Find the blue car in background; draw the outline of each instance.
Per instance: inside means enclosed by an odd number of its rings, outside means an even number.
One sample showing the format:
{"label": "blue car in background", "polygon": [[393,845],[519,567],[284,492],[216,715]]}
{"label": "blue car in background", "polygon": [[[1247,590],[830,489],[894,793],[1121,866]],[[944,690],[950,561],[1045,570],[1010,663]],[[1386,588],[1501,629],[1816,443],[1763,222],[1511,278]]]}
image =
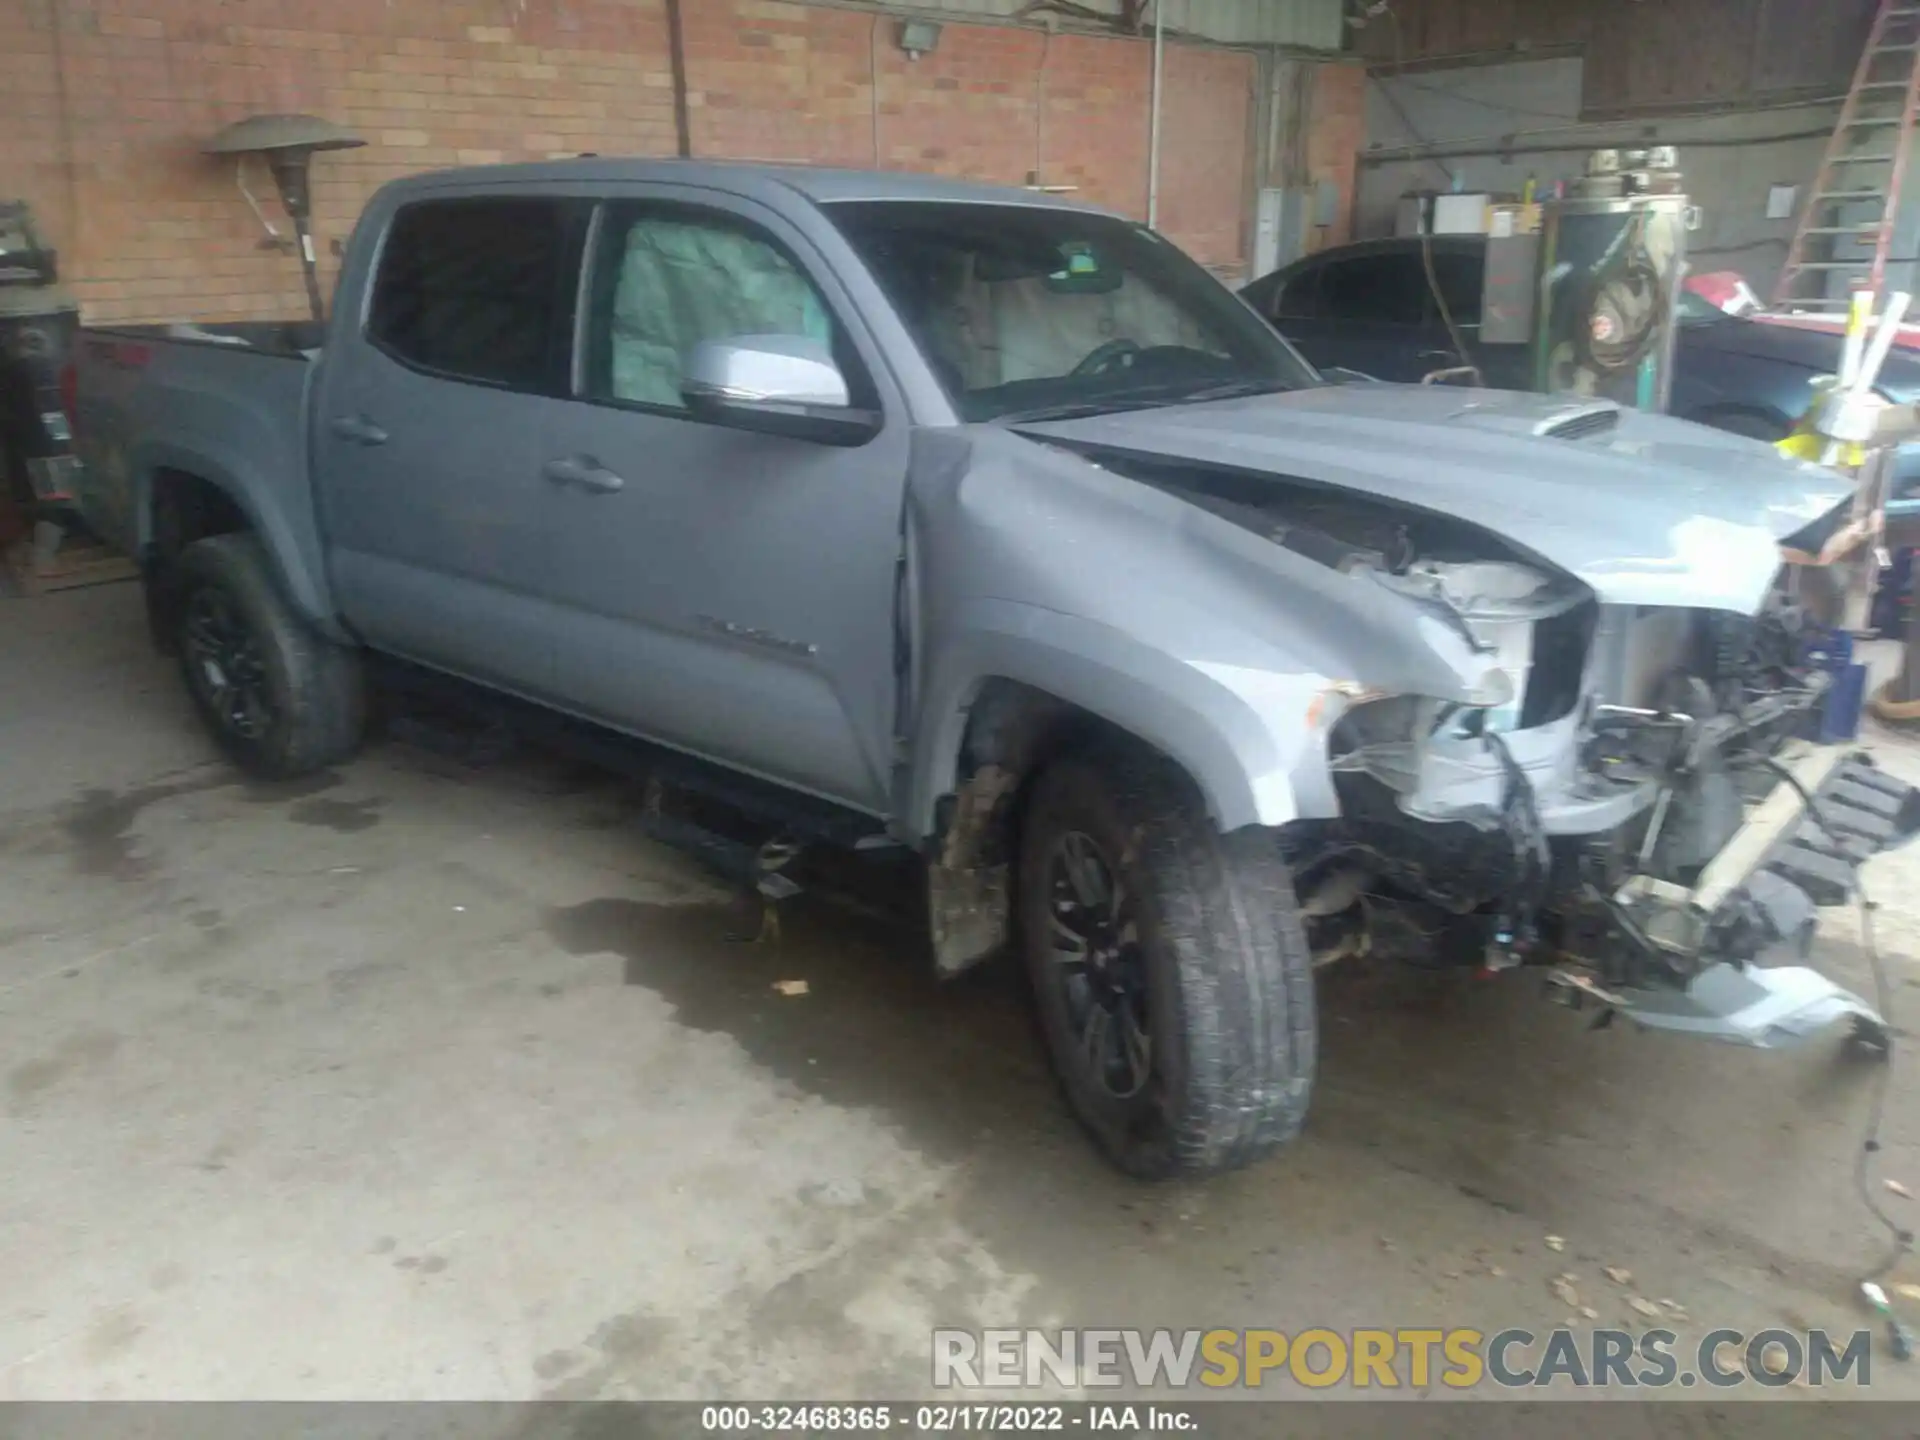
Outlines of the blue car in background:
{"label": "blue car in background", "polygon": [[[1435,370],[1473,362],[1493,388],[1531,389],[1530,349],[1524,345],[1483,345],[1478,342],[1485,249],[1484,236],[1434,236],[1434,275],[1472,357],[1458,356],[1431,293],[1418,237],[1368,241],[1318,252],[1251,283],[1241,294],[1318,368],[1340,367],[1386,381],[1415,382]],[[1842,339],[1835,333],[1733,317],[1690,293],[1683,295],[1670,409],[1677,416],[1760,439],[1779,440],[1811,402],[1813,379],[1837,370]],[[1895,349],[1880,376],[1880,389],[1890,400],[1920,400],[1920,355]],[[1903,447],[1895,493],[1920,492],[1920,445]]]}

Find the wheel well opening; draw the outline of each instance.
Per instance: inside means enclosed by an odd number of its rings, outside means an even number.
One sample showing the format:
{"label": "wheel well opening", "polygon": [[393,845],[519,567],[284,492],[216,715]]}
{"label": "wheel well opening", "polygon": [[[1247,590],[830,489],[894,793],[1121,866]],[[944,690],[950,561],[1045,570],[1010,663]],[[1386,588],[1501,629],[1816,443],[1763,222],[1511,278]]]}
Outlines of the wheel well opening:
{"label": "wheel well opening", "polygon": [[251,527],[246,515],[232,498],[215,483],[188,472],[162,469],[154,475],[151,500],[152,514],[149,544],[158,560],[169,563],[187,545],[211,536],[245,531]]}
{"label": "wheel well opening", "polygon": [[1148,743],[1093,713],[1032,686],[995,677],[984,684],[969,707],[952,790],[938,801],[929,860],[929,907],[936,966],[942,974],[953,975],[997,952],[1011,939],[1017,846],[1034,780],[1053,762],[1068,754],[1120,743],[1152,751]]}
{"label": "wheel well opening", "polygon": [[148,536],[140,559],[145,578],[149,627],[155,642],[163,651],[172,652],[177,618],[176,562],[182,550],[197,541],[219,535],[244,532],[252,528],[247,516],[227,492],[209,480],[189,472],[161,468],[152,479]]}
{"label": "wheel well opening", "polygon": [[1023,805],[1033,780],[1052,760],[1103,737],[1125,733],[1091,712],[1021,682],[994,677],[986,681],[970,705],[952,792],[940,799],[936,822],[939,863],[958,868],[1005,865],[1012,862]]}

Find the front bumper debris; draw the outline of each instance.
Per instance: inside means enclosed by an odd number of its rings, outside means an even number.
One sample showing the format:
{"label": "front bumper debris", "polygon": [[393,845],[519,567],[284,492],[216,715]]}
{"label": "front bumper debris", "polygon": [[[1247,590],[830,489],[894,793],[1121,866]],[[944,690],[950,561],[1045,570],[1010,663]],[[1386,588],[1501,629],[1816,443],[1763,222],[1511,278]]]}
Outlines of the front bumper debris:
{"label": "front bumper debris", "polygon": [[1845,905],[1858,894],[1858,869],[1870,857],[1903,844],[1920,829],[1920,791],[1884,773],[1864,753],[1836,747],[1804,754],[1758,806],[1690,888],[1644,876],[1633,877],[1614,897],[1648,942],[1690,977],[1683,987],[1616,988],[1597,996],[1593,987],[1562,979],[1563,992],[1583,991],[1642,1025],[1762,1048],[1773,1048],[1802,1041],[1836,1021],[1849,1018],[1868,1036],[1884,1036],[1884,1021],[1873,1006],[1802,963],[1768,964],[1766,960],[1803,961],[1809,956],[1819,908]]}
{"label": "front bumper debris", "polygon": [[1872,1005],[1807,966],[1738,965],[1723,961],[1701,972],[1684,990],[1641,990],[1613,992],[1615,1008],[1643,1027],[1680,1033],[1758,1048],[1785,1048],[1804,1041],[1838,1021],[1852,1017],[1858,1032],[1873,1038],[1885,1036],[1885,1021]]}

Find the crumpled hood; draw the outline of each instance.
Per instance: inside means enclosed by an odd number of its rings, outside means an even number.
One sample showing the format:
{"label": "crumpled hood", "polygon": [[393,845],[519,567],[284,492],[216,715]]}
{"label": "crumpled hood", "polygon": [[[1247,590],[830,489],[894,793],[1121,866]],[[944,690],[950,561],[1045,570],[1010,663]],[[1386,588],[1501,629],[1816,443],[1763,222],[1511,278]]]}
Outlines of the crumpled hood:
{"label": "crumpled hood", "polygon": [[1321,484],[1465,519],[1580,579],[1606,603],[1711,608],[1753,614],[1761,606],[1781,563],[1778,542],[1827,513],[1851,492],[1845,479],[1821,467],[1785,460],[1764,443],[1682,421],[1626,410],[1579,439],[1540,433],[1560,424],[1607,413],[1606,402],[1495,391],[1376,384],[1327,387],[1275,395],[1017,426],[1029,438],[1165,460],[1181,460]]}

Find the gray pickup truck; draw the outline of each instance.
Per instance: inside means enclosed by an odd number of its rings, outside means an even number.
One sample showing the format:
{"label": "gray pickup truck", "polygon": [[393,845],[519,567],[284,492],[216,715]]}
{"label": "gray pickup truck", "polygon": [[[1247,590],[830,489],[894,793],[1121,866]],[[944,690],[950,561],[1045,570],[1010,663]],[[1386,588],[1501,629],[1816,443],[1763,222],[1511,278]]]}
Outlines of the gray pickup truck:
{"label": "gray pickup truck", "polygon": [[1802,963],[1818,909],[1850,899],[1858,863],[1913,830],[1917,797],[1855,752],[1799,744],[1825,688],[1781,542],[1816,549],[1847,488],[1752,441],[1589,401],[1322,381],[1254,312],[1151,230],[1053,197],[899,175],[586,159],[408,178],[375,196],[347,248],[330,327],[154,327],[86,333],[76,410],[88,517],[142,561],[153,618],[211,730],[241,766],[284,777],[342,760],[360,737],[369,665],[436,676],[692,778],[770,824],[771,845],[908,846],[924,862],[934,963],[945,974],[1016,946],[1068,1104],[1113,1161],[1144,1177],[1243,1164],[1295,1134],[1306,1115],[1317,1047],[1313,967],[1353,955],[1546,972],[1551,992],[1653,1025],[1768,1046],[1872,1009]]}

